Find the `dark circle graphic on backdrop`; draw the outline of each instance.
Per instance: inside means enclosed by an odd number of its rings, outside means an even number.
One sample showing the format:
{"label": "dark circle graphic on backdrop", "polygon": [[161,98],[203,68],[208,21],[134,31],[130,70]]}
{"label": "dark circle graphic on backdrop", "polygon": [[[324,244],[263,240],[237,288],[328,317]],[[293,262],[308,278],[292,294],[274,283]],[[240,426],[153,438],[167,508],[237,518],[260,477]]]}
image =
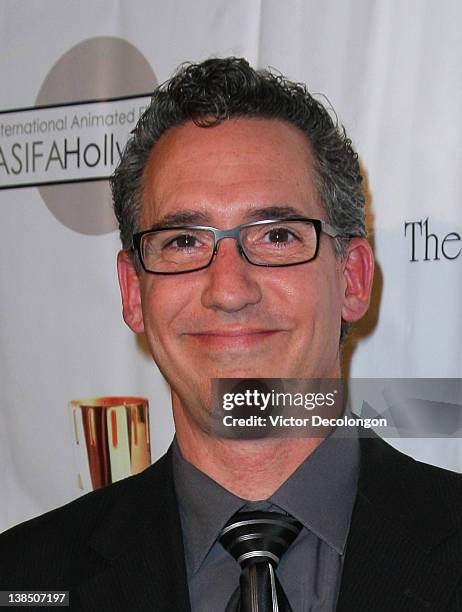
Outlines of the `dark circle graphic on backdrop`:
{"label": "dark circle graphic on backdrop", "polygon": [[[98,37],[83,41],[70,49],[52,66],[41,87],[36,100],[36,105],[43,105],[112,98],[141,94],[152,91],[157,84],[157,79],[149,63],[139,50],[125,40],[113,37]],[[39,193],[51,213],[63,224],[74,231],[88,235],[95,235],[108,233],[117,229],[117,223],[113,213],[109,186],[106,180],[90,182],[82,182],[71,184],[59,184],[39,187]]]}

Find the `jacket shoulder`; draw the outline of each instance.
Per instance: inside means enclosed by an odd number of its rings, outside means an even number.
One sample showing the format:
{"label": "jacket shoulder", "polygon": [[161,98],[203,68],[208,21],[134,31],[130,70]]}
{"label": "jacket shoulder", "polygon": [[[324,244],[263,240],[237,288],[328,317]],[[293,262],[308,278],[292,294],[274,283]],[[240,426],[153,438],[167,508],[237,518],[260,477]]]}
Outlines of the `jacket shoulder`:
{"label": "jacket shoulder", "polygon": [[407,526],[409,530],[436,541],[453,532],[462,531],[462,474],[417,461],[394,448],[378,437],[361,439],[361,464],[358,494],[371,503],[384,514],[394,518],[398,516]]}
{"label": "jacket shoulder", "polygon": [[[87,545],[92,535],[106,518],[112,515],[114,509],[126,504],[136,507],[136,500],[142,498],[146,487],[162,470],[166,461],[165,456],[143,472],[87,494],[63,506],[13,527],[0,535],[0,587],[11,588],[25,588],[31,578],[34,584],[43,588],[57,589],[61,584],[68,587],[73,574],[81,576],[83,572],[89,576],[99,569],[100,560]],[[53,577],[53,583],[49,584],[49,576]]]}

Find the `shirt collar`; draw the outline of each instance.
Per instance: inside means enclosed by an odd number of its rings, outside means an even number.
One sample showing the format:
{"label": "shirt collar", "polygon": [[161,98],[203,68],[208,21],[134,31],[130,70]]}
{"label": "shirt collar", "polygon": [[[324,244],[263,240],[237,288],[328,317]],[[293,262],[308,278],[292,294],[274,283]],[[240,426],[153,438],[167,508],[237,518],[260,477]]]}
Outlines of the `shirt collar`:
{"label": "shirt collar", "polygon": [[307,528],[340,554],[344,553],[353,508],[356,496],[359,471],[359,442],[357,437],[342,437],[336,432],[317,447],[268,500],[282,508],[299,521]]}
{"label": "shirt collar", "polygon": [[[301,522],[304,527],[323,540],[340,554],[344,552],[353,507],[356,494],[359,469],[359,444],[357,438],[342,438],[334,433],[309,455],[297,469],[266,502],[288,513]],[[227,521],[249,502],[236,496],[183,458],[175,437],[172,446],[172,454],[174,481],[179,505],[188,575],[192,575],[199,569]]]}
{"label": "shirt collar", "polygon": [[175,436],[172,446],[172,454],[174,483],[179,505],[188,575],[192,575],[199,569],[207,554],[215,542],[226,523],[246,502],[224,488],[190,463],[182,455]]}

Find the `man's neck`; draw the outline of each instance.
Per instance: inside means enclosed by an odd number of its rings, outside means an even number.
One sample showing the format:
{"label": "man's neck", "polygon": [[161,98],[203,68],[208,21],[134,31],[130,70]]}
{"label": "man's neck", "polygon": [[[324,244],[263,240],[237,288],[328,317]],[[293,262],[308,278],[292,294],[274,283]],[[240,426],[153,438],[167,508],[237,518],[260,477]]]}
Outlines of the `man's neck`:
{"label": "man's neck", "polygon": [[263,500],[271,496],[289,477],[298,467],[322,442],[324,438],[277,438],[254,440],[232,440],[214,437],[191,425],[183,413],[176,412],[175,419],[177,440],[184,458],[226,489],[239,497],[249,500]]}

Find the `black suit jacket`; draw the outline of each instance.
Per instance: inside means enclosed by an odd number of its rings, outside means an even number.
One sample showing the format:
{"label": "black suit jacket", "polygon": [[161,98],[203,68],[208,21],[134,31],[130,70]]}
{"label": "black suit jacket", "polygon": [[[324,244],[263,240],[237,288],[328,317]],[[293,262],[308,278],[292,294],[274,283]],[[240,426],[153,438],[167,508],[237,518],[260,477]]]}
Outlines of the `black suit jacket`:
{"label": "black suit jacket", "polygon": [[[168,612],[189,612],[189,606],[179,514],[173,483],[171,457],[169,453],[141,474],[89,494],[65,506],[5,532],[0,538],[0,589],[70,590],[71,610],[125,612],[131,611]],[[462,476],[417,462],[395,450],[379,439],[362,439],[360,479],[347,545],[345,562],[337,610],[341,612],[373,612],[462,611]]]}

